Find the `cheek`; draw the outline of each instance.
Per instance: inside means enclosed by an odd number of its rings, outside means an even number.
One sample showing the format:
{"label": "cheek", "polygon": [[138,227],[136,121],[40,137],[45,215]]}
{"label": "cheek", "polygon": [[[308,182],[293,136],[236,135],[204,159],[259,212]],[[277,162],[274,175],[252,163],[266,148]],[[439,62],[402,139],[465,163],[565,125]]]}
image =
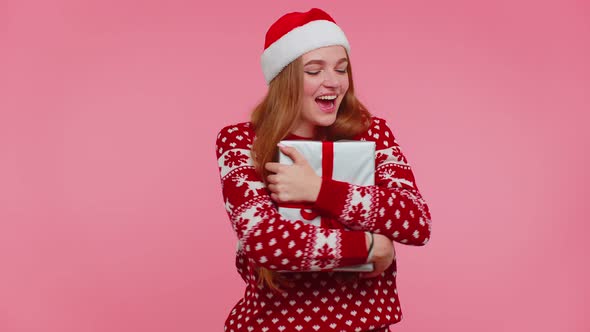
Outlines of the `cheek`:
{"label": "cheek", "polygon": [[313,81],[308,79],[309,80],[304,80],[303,87],[304,96],[313,97],[319,87],[317,83]]}
{"label": "cheek", "polygon": [[344,76],[340,82],[342,90],[343,94],[344,93],[348,90],[349,84],[348,77],[346,74],[345,78]]}

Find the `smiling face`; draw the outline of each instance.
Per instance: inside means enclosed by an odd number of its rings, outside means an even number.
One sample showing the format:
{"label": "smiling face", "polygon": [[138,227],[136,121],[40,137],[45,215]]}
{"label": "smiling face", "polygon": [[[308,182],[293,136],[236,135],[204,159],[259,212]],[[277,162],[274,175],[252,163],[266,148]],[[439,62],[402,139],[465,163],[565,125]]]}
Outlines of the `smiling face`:
{"label": "smiling face", "polygon": [[295,128],[292,132],[293,134],[305,137],[310,137],[314,136],[316,126],[329,126],[333,124],[336,119],[337,112],[344,96],[348,89],[349,85],[347,66],[348,64],[347,55],[343,46],[336,45],[316,49],[304,54],[301,58],[303,66],[303,107],[300,118],[297,120]]}

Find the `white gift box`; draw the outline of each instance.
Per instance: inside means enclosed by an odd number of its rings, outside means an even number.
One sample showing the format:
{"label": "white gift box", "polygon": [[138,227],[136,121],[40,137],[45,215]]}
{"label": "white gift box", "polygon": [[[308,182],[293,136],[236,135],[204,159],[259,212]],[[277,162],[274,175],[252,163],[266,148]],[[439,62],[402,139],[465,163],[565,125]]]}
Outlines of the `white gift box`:
{"label": "white gift box", "polygon": [[[300,140],[282,140],[281,144],[296,148],[305,158],[312,168],[319,176],[363,186],[374,185],[375,167],[375,142],[366,141],[344,140],[333,142],[310,141]],[[306,204],[279,204],[279,213],[285,218],[293,221],[298,220],[318,226],[322,226],[322,218],[309,208],[311,203]],[[335,271],[367,272],[373,271],[373,263],[368,263],[359,265],[336,268]],[[278,163],[292,165],[293,161],[287,156],[278,150]]]}

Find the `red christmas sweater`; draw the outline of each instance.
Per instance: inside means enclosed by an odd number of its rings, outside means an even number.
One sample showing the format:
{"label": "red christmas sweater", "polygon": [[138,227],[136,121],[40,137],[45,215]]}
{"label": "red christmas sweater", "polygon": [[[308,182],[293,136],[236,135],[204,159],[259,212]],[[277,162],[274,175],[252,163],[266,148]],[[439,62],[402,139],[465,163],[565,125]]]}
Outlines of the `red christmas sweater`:
{"label": "red christmas sweater", "polygon": [[[225,207],[238,240],[236,255],[236,268],[247,285],[244,295],[231,311],[225,322],[225,331],[233,332],[252,331],[284,332],[317,331],[367,331],[386,327],[401,320],[402,314],[396,287],[396,261],[380,275],[374,278],[349,280],[341,277],[352,272],[336,272],[330,270],[336,267],[365,263],[368,255],[364,231],[383,234],[395,242],[418,246],[426,244],[430,238],[431,220],[429,209],[419,191],[411,169],[385,120],[373,116],[369,130],[353,138],[360,141],[376,141],[375,186],[359,186],[324,178],[314,209],[323,216],[337,221],[346,228],[325,228],[298,221],[290,221],[282,217],[263,182],[255,170],[251,156],[251,148],[255,133],[251,124],[246,122],[224,127],[217,136],[216,148]],[[274,270],[290,270],[294,272],[280,274],[289,281],[288,286],[281,286],[281,292],[274,291],[265,284],[258,284],[256,266]],[[299,139],[294,134],[287,139]]]}

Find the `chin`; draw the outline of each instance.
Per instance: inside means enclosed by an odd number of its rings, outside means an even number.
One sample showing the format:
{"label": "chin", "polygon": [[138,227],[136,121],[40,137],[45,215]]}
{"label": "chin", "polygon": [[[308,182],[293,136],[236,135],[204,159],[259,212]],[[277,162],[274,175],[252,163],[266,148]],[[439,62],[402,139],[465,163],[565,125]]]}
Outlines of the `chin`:
{"label": "chin", "polygon": [[336,118],[336,114],[333,114],[335,115],[328,118],[329,117],[320,120],[318,124],[318,125],[323,126],[325,127],[330,126],[335,122]]}

